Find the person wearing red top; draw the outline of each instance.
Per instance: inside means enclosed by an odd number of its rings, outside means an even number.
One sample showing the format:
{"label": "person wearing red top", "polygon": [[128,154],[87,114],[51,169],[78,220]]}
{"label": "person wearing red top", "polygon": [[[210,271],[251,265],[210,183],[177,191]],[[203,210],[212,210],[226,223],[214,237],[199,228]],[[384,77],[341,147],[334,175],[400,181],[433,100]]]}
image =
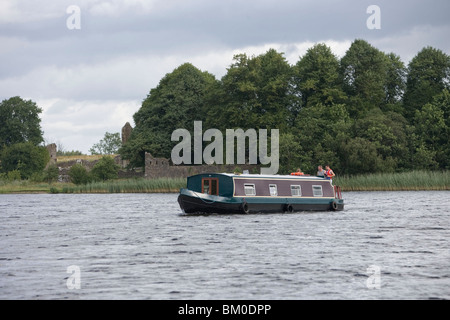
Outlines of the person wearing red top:
{"label": "person wearing red top", "polygon": [[333,177],[335,177],[335,175],[332,169],[327,165],[325,168],[326,169],[325,174],[325,175],[328,179],[332,180]]}

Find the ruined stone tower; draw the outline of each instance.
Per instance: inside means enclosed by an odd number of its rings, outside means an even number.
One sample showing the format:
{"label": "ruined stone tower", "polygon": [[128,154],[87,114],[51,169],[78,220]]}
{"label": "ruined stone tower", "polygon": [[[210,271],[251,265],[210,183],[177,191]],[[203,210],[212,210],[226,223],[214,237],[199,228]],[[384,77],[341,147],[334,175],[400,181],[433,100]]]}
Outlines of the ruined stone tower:
{"label": "ruined stone tower", "polygon": [[56,164],[57,162],[57,145],[54,143],[47,145],[46,147],[49,153],[50,157],[49,164],[48,162],[47,166]]}
{"label": "ruined stone tower", "polygon": [[127,122],[122,129],[122,145],[124,145],[129,139],[131,135],[133,129],[129,122]]}

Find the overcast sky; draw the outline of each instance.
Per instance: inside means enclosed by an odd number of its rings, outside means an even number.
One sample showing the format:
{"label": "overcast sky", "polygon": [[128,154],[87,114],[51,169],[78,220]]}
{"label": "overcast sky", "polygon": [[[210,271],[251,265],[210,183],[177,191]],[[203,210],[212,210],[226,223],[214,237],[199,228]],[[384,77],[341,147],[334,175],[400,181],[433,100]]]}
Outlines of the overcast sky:
{"label": "overcast sky", "polygon": [[[46,141],[61,143],[66,150],[79,150],[85,153],[108,132],[119,132],[127,121],[134,125],[132,118],[151,89],[157,86],[161,78],[185,62],[190,62],[200,69],[212,73],[219,79],[225,74],[234,54],[243,53],[254,55],[263,53],[272,48],[284,53],[290,63],[295,64],[307,49],[320,42],[328,44],[337,56],[342,57],[353,41],[358,38],[365,39],[380,50],[398,54],[406,64],[424,47],[431,46],[450,54],[450,1],[446,0],[350,0],[346,1],[328,0],[229,0],[114,0],[110,1],[96,0],[0,0],[0,101],[15,96],[35,101],[43,110],[41,123]],[[381,29],[369,29],[374,11],[366,12],[371,4],[380,7]],[[79,7],[79,15],[71,9]]]}

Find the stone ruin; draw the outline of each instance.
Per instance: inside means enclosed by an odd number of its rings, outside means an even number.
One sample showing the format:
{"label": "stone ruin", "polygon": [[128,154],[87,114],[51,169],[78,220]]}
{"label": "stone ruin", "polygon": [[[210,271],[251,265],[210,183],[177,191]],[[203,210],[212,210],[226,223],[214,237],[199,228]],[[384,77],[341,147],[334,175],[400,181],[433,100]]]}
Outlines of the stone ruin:
{"label": "stone ruin", "polygon": [[55,143],[53,143],[46,146],[48,153],[49,151],[50,158],[49,162],[46,167],[46,168],[51,165],[55,165],[57,162],[57,147]]}
{"label": "stone ruin", "polygon": [[[222,173],[224,172],[233,173],[238,166],[241,170],[247,170],[251,173],[260,171],[260,167],[256,165],[241,164],[237,165],[172,165],[170,159],[153,157],[150,153],[145,153],[145,167],[144,172],[137,170],[119,170],[119,178],[144,177],[148,179],[163,178],[184,178],[191,175],[210,172],[211,173]],[[76,164],[82,164],[90,171],[97,162],[80,159],[64,162],[57,162],[57,148],[56,144],[51,144],[46,147],[50,155],[50,159],[48,166],[52,164],[58,165],[59,171],[59,182],[69,182],[70,180],[68,173],[71,167]],[[125,144],[130,138],[133,129],[128,121],[122,128],[122,144]],[[119,155],[114,158],[115,162],[123,169],[127,168],[129,164],[129,160],[123,160]]]}
{"label": "stone ruin", "polygon": [[133,129],[129,122],[127,122],[122,129],[121,135],[122,139],[122,145],[123,145],[130,139],[131,135]]}
{"label": "stone ruin", "polygon": [[233,173],[238,166],[242,170],[248,170],[250,173],[259,172],[261,168],[257,165],[242,164],[236,165],[171,165],[171,160],[164,158],[154,158],[151,154],[146,152],[145,155],[145,178],[149,179],[162,178],[184,178],[193,175],[203,173]]}

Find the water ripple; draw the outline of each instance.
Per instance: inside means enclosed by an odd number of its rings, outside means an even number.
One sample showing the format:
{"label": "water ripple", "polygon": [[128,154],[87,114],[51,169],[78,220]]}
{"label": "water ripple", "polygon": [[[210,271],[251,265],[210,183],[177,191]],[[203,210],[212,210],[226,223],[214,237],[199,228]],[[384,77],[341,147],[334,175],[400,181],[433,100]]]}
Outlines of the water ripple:
{"label": "water ripple", "polygon": [[[64,195],[0,195],[0,299],[450,299],[450,233],[449,192],[362,192],[345,194],[347,204],[345,212],[333,212],[257,215],[186,215],[181,213],[174,194]],[[67,268],[71,266],[78,266],[80,271],[80,289],[70,289],[68,284],[74,275]],[[379,289],[370,289],[369,282],[376,275],[380,281]]]}

